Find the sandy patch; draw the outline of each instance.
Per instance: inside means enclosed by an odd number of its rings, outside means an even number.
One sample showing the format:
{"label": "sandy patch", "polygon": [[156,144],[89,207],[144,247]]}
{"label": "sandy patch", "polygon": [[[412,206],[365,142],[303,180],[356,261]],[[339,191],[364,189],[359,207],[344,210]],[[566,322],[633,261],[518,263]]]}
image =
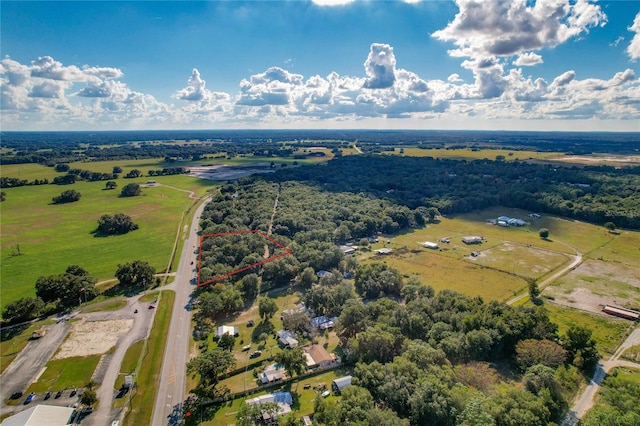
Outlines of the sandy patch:
{"label": "sandy patch", "polygon": [[133,319],[113,319],[115,320],[93,321],[82,321],[74,324],[67,338],[61,345],[58,351],[52,359],[60,359],[72,357],[78,357],[105,353],[116,344],[119,335],[128,332],[132,327],[133,323]]}
{"label": "sandy patch", "polygon": [[265,173],[274,172],[275,168],[271,168],[269,163],[262,162],[243,165],[227,166],[229,165],[218,165],[206,166],[190,167],[190,174],[199,178],[214,180],[232,180],[258,173]]}

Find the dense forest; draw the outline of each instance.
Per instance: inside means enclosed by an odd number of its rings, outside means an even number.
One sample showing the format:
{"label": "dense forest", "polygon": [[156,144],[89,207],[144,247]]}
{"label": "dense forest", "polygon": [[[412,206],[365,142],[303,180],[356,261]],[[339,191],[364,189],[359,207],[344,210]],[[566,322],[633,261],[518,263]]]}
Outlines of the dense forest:
{"label": "dense forest", "polygon": [[426,157],[372,156],[343,156],[322,165],[285,169],[264,178],[270,181],[277,182],[297,181],[310,183],[326,191],[337,193],[361,193],[383,200],[389,200],[412,209],[434,207],[444,214],[463,213],[499,205],[565,216],[599,224],[611,222],[620,227],[640,229],[640,212],[637,207],[640,203],[640,167],[618,169],[608,166],[568,167],[534,164],[518,161],[508,162],[484,160],[469,161],[437,159]]}

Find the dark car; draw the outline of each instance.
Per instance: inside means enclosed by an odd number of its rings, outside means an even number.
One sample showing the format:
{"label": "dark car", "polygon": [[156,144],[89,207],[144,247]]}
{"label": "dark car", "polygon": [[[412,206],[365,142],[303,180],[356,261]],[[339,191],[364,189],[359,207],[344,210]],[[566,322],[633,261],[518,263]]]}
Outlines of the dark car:
{"label": "dark car", "polygon": [[11,394],[10,399],[14,399],[13,400],[21,398],[23,396],[23,392],[19,391],[18,391]]}
{"label": "dark car", "polygon": [[61,397],[63,392],[62,390],[61,390],[57,392],[54,398],[57,399]]}
{"label": "dark car", "polygon": [[48,400],[51,397],[52,393],[53,392],[49,391],[45,394],[44,399],[44,400]]}
{"label": "dark car", "polygon": [[71,397],[75,396],[77,392],[77,388],[75,388],[71,391],[70,396]]}

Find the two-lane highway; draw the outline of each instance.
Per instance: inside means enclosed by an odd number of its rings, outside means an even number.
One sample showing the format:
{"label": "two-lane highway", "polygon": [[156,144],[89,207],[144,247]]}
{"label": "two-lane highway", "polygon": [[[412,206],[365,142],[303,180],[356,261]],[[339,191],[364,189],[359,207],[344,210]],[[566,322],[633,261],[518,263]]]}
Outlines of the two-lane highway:
{"label": "two-lane highway", "polygon": [[176,294],[172,316],[166,343],[165,350],[151,424],[155,425],[180,424],[180,417],[175,414],[181,412],[180,408],[185,398],[186,365],[189,360],[189,340],[191,329],[191,296],[196,282],[191,280],[196,277],[197,257],[195,250],[198,244],[198,234],[199,220],[203,210],[209,199],[199,205],[195,212],[189,231],[188,238],[185,240],[174,283],[164,288],[174,290]]}

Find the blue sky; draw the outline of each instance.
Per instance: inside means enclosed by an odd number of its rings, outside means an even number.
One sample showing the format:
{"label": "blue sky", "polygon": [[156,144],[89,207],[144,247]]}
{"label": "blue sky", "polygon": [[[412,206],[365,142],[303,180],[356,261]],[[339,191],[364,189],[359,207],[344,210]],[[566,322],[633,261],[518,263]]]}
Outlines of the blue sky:
{"label": "blue sky", "polygon": [[199,128],[363,128],[583,130],[640,131],[640,1],[539,0],[375,1],[324,0],[179,2],[164,1],[106,2],[94,1],[40,2],[3,0],[0,4],[1,20],[0,62],[1,120],[3,130],[162,129]]}

